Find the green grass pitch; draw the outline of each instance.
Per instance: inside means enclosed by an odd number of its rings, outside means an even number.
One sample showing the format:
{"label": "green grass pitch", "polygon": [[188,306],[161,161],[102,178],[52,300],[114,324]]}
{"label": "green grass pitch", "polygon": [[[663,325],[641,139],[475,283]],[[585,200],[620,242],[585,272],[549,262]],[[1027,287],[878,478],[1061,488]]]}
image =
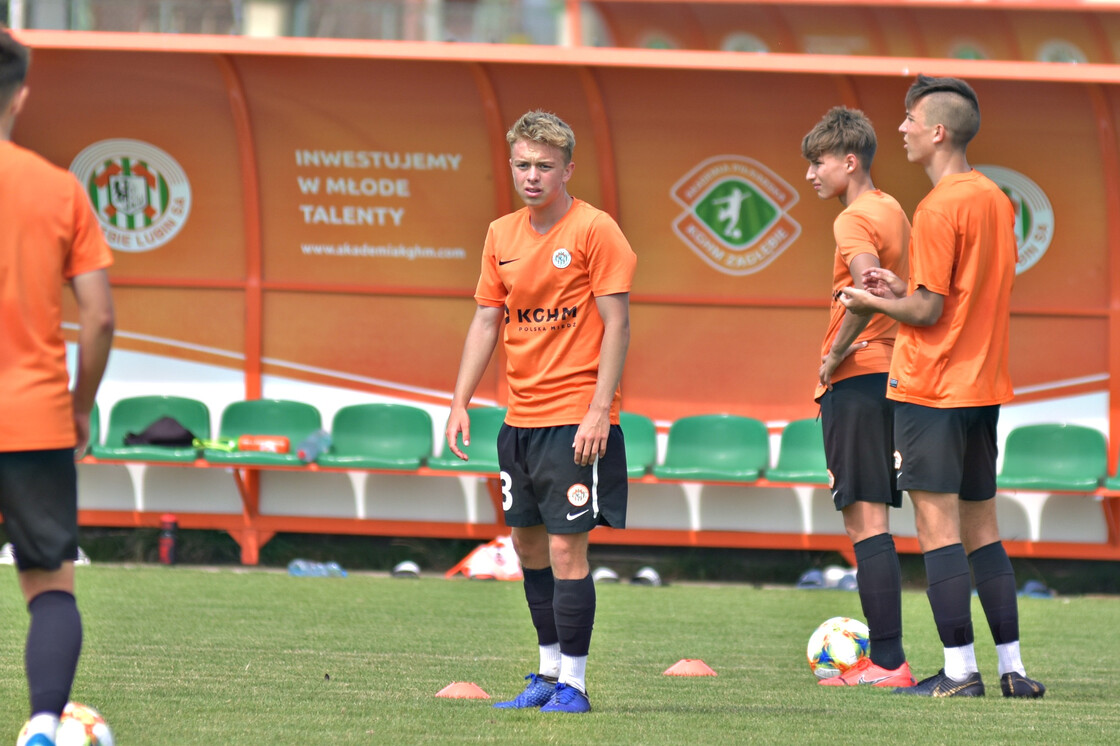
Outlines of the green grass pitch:
{"label": "green grass pitch", "polygon": [[[593,712],[583,716],[545,715],[535,711],[493,711],[491,702],[514,696],[536,663],[536,647],[519,583],[423,578],[409,581],[359,573],[344,579],[292,578],[279,571],[96,565],[78,569],[79,601],[86,625],[85,648],[72,698],[98,707],[114,729],[119,746],[279,744],[717,744],[778,743],[1113,744],[1120,726],[1120,707],[1115,676],[1120,597],[1020,599],[1023,652],[1029,674],[1050,687],[1043,701],[1005,700],[1000,696],[994,651],[979,604],[974,600],[977,654],[989,695],[977,700],[918,700],[877,689],[834,689],[817,686],[804,658],[805,642],[818,623],[833,615],[861,616],[857,593],[732,585],[599,586],[596,628],[587,673]],[[11,569],[0,569],[9,586],[0,597],[0,739],[14,739],[27,714],[22,654],[27,619]],[[932,675],[941,666],[941,653],[924,593],[907,591],[904,596],[905,646],[917,677]],[[455,681],[475,682],[492,700],[438,699],[435,692]],[[661,673],[682,658],[701,659],[716,671],[715,677],[671,677]]]}

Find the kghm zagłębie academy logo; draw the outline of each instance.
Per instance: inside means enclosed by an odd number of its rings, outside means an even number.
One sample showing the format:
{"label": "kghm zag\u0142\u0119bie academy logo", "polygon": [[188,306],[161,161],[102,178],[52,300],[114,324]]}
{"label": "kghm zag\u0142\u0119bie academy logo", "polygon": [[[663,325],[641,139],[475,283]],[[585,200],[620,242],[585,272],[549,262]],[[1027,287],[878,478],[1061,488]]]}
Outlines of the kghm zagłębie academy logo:
{"label": "kghm zag\u0142\u0119bie academy logo", "polygon": [[176,160],[163,150],[146,142],[130,139],[111,139],[94,143],[80,152],[70,165],[70,169],[86,189],[109,245],[116,250],[130,252],[146,252],[163,246],[178,234],[188,218],[191,206],[191,188],[185,172]]}
{"label": "kghm zag\u0142\u0119bie academy logo", "polygon": [[671,196],[686,210],[673,221],[673,230],[689,248],[719,272],[730,275],[748,275],[761,270],[781,254],[801,233],[800,225],[788,215],[788,211],[799,199],[795,190],[772,170],[754,159],[736,155],[720,155],[701,162],[672,187]]}
{"label": "kghm zag\u0142\u0119bie academy logo", "polygon": [[1032,267],[1044,256],[1053,238],[1055,224],[1053,207],[1045,192],[1031,179],[1017,171],[1004,167],[984,164],[974,167],[997,184],[1011,200],[1015,209],[1015,229],[1018,246],[1018,260],[1015,274],[1021,274]]}

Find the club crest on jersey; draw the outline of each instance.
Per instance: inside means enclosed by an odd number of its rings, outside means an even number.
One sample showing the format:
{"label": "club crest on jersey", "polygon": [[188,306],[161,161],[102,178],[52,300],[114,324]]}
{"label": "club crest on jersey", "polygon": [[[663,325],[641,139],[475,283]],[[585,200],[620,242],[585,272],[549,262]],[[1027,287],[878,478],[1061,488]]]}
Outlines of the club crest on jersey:
{"label": "club crest on jersey", "polygon": [[555,267],[559,269],[563,269],[569,266],[572,260],[572,257],[569,251],[565,248],[559,248],[552,254],[552,262]]}
{"label": "club crest on jersey", "polygon": [[585,485],[577,483],[568,488],[567,495],[568,500],[573,507],[580,507],[586,505],[590,497],[590,491]]}
{"label": "club crest on jersey", "polygon": [[997,184],[1013,203],[1015,210],[1015,229],[1018,251],[1016,274],[1022,274],[1036,264],[1047,251],[1054,235],[1054,210],[1045,192],[1032,180],[1018,171],[1003,167],[990,165],[976,165],[975,168]]}
{"label": "club crest on jersey", "polygon": [[736,155],[719,155],[699,163],[671,188],[670,194],[685,210],[672,223],[673,231],[693,252],[720,273],[736,276],[750,275],[761,270],[786,250],[801,233],[800,225],[789,216],[788,211],[799,199],[797,192],[770,168],[753,159]]}
{"label": "club crest on jersey", "polygon": [[191,206],[191,188],[185,172],[176,160],[163,150],[147,142],[129,139],[112,139],[97,142],[83,149],[74,159],[69,168],[86,189],[108,243],[115,251],[144,252],[159,248],[176,236],[188,219]]}

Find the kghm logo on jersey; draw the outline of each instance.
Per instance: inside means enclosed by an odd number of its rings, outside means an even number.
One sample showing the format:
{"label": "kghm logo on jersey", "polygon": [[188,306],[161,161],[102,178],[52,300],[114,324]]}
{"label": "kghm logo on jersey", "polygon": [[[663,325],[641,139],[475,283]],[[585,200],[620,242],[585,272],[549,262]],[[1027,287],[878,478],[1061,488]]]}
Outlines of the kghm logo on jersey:
{"label": "kghm logo on jersey", "polygon": [[671,196],[686,210],[673,221],[673,230],[689,248],[719,272],[731,275],[748,275],[761,270],[791,245],[801,232],[800,225],[788,215],[788,210],[799,200],[796,191],[776,173],[758,161],[738,155],[721,155],[702,161],[672,187]]}
{"label": "kghm logo on jersey", "polygon": [[1018,247],[1018,260],[1015,274],[1021,274],[1036,264],[1047,251],[1054,235],[1054,210],[1046,194],[1033,180],[1014,170],[994,165],[978,165],[974,167],[997,184],[1011,200],[1015,209],[1015,229]]}
{"label": "kghm logo on jersey", "polygon": [[150,251],[167,243],[181,230],[189,215],[191,204],[191,189],[185,173],[176,160],[158,147],[142,141],[127,139],[112,139],[94,143],[79,153],[71,164],[70,169],[85,187],[98,217],[109,245],[116,250],[132,252]]}

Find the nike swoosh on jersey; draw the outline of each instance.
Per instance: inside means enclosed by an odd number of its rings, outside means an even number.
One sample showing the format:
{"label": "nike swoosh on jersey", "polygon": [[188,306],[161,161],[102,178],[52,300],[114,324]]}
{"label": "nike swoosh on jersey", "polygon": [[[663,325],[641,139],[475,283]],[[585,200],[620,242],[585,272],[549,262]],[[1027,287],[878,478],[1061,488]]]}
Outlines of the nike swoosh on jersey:
{"label": "nike swoosh on jersey", "polygon": [[566,517],[568,521],[572,521],[589,512],[590,512],[590,509],[586,509],[574,514],[569,512]]}
{"label": "nike swoosh on jersey", "polygon": [[513,259],[503,260],[499,260],[498,264],[501,266],[509,263],[514,262],[519,260],[519,258],[515,258]]}

